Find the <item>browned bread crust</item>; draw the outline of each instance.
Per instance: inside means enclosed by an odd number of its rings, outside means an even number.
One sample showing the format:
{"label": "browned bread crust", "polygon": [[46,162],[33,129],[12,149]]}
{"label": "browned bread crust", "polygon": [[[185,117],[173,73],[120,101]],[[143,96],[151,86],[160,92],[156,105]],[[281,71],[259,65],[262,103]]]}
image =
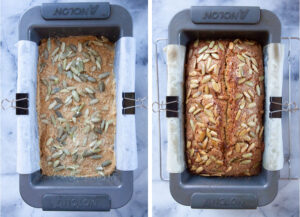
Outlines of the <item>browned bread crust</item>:
{"label": "browned bread crust", "polygon": [[189,46],[186,70],[186,153],[187,164],[190,172],[206,176],[249,176],[258,174],[260,172],[263,149],[264,149],[263,138],[263,129],[264,77],[262,53],[262,48],[256,41],[242,41],[238,39],[233,41],[226,40],[210,41],[196,41]]}

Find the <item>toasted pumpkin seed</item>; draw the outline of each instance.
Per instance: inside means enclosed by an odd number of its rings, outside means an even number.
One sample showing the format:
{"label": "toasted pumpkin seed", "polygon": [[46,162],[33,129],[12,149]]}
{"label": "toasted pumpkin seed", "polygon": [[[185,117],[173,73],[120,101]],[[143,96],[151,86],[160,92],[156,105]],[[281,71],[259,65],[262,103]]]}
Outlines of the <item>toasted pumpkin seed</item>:
{"label": "toasted pumpkin seed", "polygon": [[208,47],[209,46],[205,46],[201,48],[198,52],[198,54],[200,54],[205,51]]}
{"label": "toasted pumpkin seed", "polygon": [[260,86],[258,85],[256,85],[256,91],[259,97],[261,95]]}
{"label": "toasted pumpkin seed", "polygon": [[211,56],[216,59],[219,59],[219,55],[216,53],[212,53]]}
{"label": "toasted pumpkin seed", "polygon": [[240,116],[241,112],[241,110],[239,109],[235,118],[235,120],[238,120]]}
{"label": "toasted pumpkin seed", "polygon": [[242,84],[243,83],[246,81],[246,78],[242,78],[238,80],[238,84]]}
{"label": "toasted pumpkin seed", "polygon": [[257,144],[253,143],[249,146],[248,151],[250,151],[255,148],[255,145]]}
{"label": "toasted pumpkin seed", "polygon": [[218,42],[218,44],[219,48],[223,51],[225,51],[223,44],[220,42]]}
{"label": "toasted pumpkin seed", "polygon": [[240,164],[245,165],[251,163],[251,160],[243,160],[245,161],[241,161]]}
{"label": "toasted pumpkin seed", "polygon": [[257,105],[256,104],[255,102],[251,103],[250,103],[246,106],[249,108],[253,108]]}

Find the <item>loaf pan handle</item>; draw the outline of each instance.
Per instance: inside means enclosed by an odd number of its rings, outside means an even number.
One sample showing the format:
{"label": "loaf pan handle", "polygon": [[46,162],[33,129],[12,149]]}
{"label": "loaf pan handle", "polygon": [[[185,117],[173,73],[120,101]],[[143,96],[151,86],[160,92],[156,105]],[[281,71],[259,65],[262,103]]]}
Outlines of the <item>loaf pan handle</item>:
{"label": "loaf pan handle", "polygon": [[109,211],[111,208],[111,201],[109,196],[107,195],[78,195],[68,194],[64,195],[58,194],[45,194],[42,199],[42,209],[45,211]]}
{"label": "loaf pan handle", "polygon": [[194,193],[191,198],[191,206],[192,208],[201,209],[250,209],[256,209],[258,205],[258,201],[256,196],[253,194],[249,194],[217,193]]}
{"label": "loaf pan handle", "polygon": [[41,13],[42,17],[46,20],[81,20],[102,19],[108,19],[110,15],[110,4],[107,2],[102,2],[98,3],[94,2],[87,2],[85,3],[43,3],[41,9]]}
{"label": "loaf pan handle", "polygon": [[193,23],[200,24],[212,23],[219,24],[217,23],[224,24],[255,24],[259,22],[260,20],[260,8],[258,7],[252,7],[238,6],[234,7],[228,6],[192,6],[191,9],[191,18]]}

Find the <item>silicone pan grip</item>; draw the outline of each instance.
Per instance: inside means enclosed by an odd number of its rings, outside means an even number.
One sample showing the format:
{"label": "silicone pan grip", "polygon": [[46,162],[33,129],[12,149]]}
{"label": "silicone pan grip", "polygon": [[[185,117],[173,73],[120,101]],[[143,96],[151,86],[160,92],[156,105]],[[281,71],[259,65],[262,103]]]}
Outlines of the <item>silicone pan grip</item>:
{"label": "silicone pan grip", "polygon": [[241,194],[231,193],[233,194],[227,193],[195,193],[192,195],[191,202],[191,207],[201,209],[201,208],[212,209],[253,209],[257,208],[258,204],[258,200],[254,194]]}
{"label": "silicone pan grip", "polygon": [[206,23],[210,23],[235,24],[233,23],[242,24],[255,24],[259,22],[260,18],[260,8],[258,7],[245,7],[237,6],[239,7],[219,6],[192,6],[191,9],[191,16],[192,22],[199,24],[201,23],[205,24]]}
{"label": "silicone pan grip", "polygon": [[109,211],[111,207],[111,201],[108,195],[77,195],[67,194],[63,195],[55,194],[45,194],[42,199],[42,207],[44,211]]}
{"label": "silicone pan grip", "polygon": [[90,3],[86,2],[88,3],[46,3],[42,4],[41,10],[41,14],[44,19],[49,20],[73,20],[80,19],[78,20],[97,19],[108,19],[110,15],[110,4],[106,2],[96,3]]}

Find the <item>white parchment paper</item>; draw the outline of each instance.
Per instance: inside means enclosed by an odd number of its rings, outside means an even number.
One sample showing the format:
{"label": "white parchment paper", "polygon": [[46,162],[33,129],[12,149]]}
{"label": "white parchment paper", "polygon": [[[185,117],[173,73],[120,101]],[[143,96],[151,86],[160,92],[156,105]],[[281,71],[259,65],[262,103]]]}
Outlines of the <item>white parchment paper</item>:
{"label": "white parchment paper", "polygon": [[122,115],[122,92],[135,92],[135,62],[136,58],[135,39],[131,37],[123,37],[118,40],[116,44],[115,67],[116,88],[117,94],[116,103],[117,109],[116,132],[115,144],[116,164],[117,169],[125,171],[135,170],[137,167],[137,151],[136,136],[135,115]]}
{"label": "white parchment paper", "polygon": [[184,139],[184,120],[183,115],[182,104],[184,97],[184,68],[186,48],[185,46],[177,45],[167,45],[167,69],[168,75],[167,96],[178,96],[178,106],[178,117],[171,118],[167,118],[167,123],[168,131],[167,129],[168,139],[167,164],[167,171],[170,173],[178,173],[182,172],[185,168],[185,161],[184,154],[185,150]]}
{"label": "white parchment paper", "polygon": [[37,71],[38,51],[38,47],[35,42],[22,40],[18,42],[18,68],[17,89],[17,93],[28,93],[29,99],[29,115],[18,115],[17,118],[17,172],[20,174],[29,174],[34,172],[40,169],[39,163],[40,159],[39,152],[39,147],[38,128],[36,110],[36,99]]}
{"label": "white parchment paper", "polygon": [[284,160],[283,148],[282,131],[282,118],[269,118],[270,101],[270,97],[282,97],[283,68],[284,58],[284,45],[276,43],[271,43],[264,47],[264,55],[265,77],[265,125],[264,138],[265,148],[263,158],[263,167],[267,170],[274,171],[279,170],[283,168]]}

